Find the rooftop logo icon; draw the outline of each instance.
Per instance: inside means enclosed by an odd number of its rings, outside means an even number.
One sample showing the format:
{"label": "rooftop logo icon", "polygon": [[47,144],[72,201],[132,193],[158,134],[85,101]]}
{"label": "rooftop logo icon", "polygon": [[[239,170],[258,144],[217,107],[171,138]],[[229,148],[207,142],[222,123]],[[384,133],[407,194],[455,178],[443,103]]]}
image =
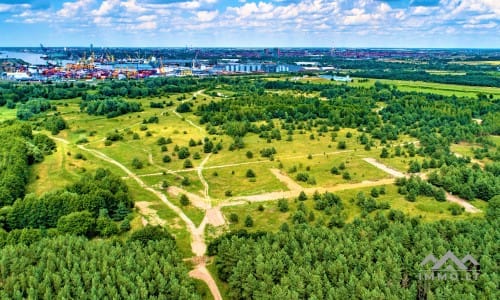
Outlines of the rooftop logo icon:
{"label": "rooftop logo icon", "polygon": [[425,268],[431,265],[430,270],[423,271],[419,275],[419,279],[428,280],[477,280],[480,273],[480,266],[476,259],[469,254],[460,259],[451,251],[449,251],[438,260],[432,253],[427,255],[419,265]]}

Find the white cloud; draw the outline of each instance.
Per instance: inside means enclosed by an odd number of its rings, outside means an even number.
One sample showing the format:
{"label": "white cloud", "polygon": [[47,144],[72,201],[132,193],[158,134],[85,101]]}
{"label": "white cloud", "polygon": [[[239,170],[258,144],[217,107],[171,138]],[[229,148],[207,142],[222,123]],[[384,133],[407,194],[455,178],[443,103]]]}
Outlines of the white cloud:
{"label": "white cloud", "polygon": [[104,0],[101,4],[99,8],[100,9],[93,10],[92,13],[93,15],[98,16],[102,16],[106,15],[110,13],[116,8],[120,5],[120,0]]}
{"label": "white cloud", "polygon": [[81,10],[86,11],[88,11],[90,7],[93,3],[95,1],[91,0],[78,0],[75,2],[67,2],[63,3],[63,7],[57,12],[58,17],[69,18],[74,17],[78,15]]}
{"label": "white cloud", "polygon": [[157,28],[157,23],[153,21],[148,21],[139,24],[134,27],[135,30],[153,30]]}
{"label": "white cloud", "polygon": [[197,19],[201,22],[209,22],[213,20],[218,16],[219,12],[216,10],[214,11],[200,11],[196,13]]}

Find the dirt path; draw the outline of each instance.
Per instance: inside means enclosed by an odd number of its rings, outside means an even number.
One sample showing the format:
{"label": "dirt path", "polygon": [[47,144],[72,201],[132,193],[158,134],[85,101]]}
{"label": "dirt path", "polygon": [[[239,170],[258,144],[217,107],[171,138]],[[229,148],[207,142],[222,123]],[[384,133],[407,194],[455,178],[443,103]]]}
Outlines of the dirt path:
{"label": "dirt path", "polygon": [[390,184],[394,183],[394,179],[390,178],[374,181],[365,181],[358,183],[353,183],[339,184],[332,187],[323,187],[301,188],[297,190],[286,191],[272,192],[256,195],[242,196],[231,198],[231,202],[226,202],[221,204],[220,207],[228,206],[239,205],[243,204],[247,202],[261,202],[277,200],[284,198],[291,198],[298,197],[301,190],[308,194],[311,194],[317,191],[321,193],[328,192],[333,192],[351,189],[355,189],[367,187],[371,187]]}
{"label": "dirt path", "polygon": [[363,158],[363,160],[381,170],[397,178],[406,177],[406,175],[401,172],[391,168],[377,161],[376,159],[372,158]]}
{"label": "dirt path", "polygon": [[197,173],[200,180],[204,187],[204,196],[205,198],[211,206],[211,203],[209,193],[209,186],[203,175],[203,168],[209,159],[212,153],[209,153],[201,163],[197,169]]}
{"label": "dirt path", "polygon": [[190,120],[186,118],[181,115],[176,111],[175,110],[174,108],[172,111],[176,116],[177,116],[182,119],[183,119],[191,125],[196,128],[202,132],[206,131],[201,127],[195,124]]}
{"label": "dirt path", "polygon": [[168,193],[173,196],[177,196],[180,194],[185,194],[189,199],[192,205],[201,209],[205,210],[210,208],[211,206],[209,202],[207,202],[205,198],[193,193],[187,191],[179,187],[175,186],[171,186],[167,188]]}
{"label": "dirt path", "polygon": [[196,265],[195,269],[190,272],[189,275],[190,277],[198,279],[204,281],[208,286],[211,292],[214,299],[215,300],[222,300],[222,297],[218,288],[214,280],[209,272],[206,268],[206,266],[205,262]]}
{"label": "dirt path", "polygon": [[[202,224],[198,227],[195,226],[191,219],[188,218],[180,208],[171,203],[164,194],[146,185],[136,174],[131,171],[124,165],[103,153],[97,150],[87,148],[83,145],[77,145],[78,148],[90,153],[100,159],[115,165],[124,171],[129,177],[133,179],[144,189],[154,194],[181,218],[185,223],[192,237],[191,244],[191,251],[198,257],[203,257],[207,248],[204,237],[204,229],[208,219],[206,215]],[[222,299],[217,286],[211,275],[206,268],[204,262],[195,266],[192,275],[194,278],[198,278],[206,283],[215,299]],[[158,219],[156,213],[142,202],[139,202],[138,208],[146,215],[151,217],[162,226],[159,216]],[[69,141],[59,138],[53,138],[64,143],[69,145]]]}
{"label": "dirt path", "polygon": [[273,173],[277,179],[286,185],[290,191],[299,191],[305,189],[288,176],[284,174],[281,173],[281,170],[277,169],[270,169],[271,173]]}
{"label": "dirt path", "polygon": [[138,202],[135,202],[135,206],[140,210],[142,215],[148,217],[148,219],[143,218],[143,225],[145,225],[150,224],[154,226],[157,225],[164,226],[166,223],[166,221],[162,219],[157,215],[157,211],[149,207],[151,204],[150,202],[142,201]]}
{"label": "dirt path", "polygon": [[[393,176],[398,178],[405,177],[409,177],[410,175],[401,172],[393,169],[379,162],[372,158],[364,158],[365,161],[369,163],[387,173]],[[449,194],[451,193],[446,192],[446,200],[450,202],[456,203],[464,208],[466,212],[475,213],[481,212],[482,211],[475,207],[467,201],[456,196]],[[415,174],[424,180],[427,178],[427,174]]]}

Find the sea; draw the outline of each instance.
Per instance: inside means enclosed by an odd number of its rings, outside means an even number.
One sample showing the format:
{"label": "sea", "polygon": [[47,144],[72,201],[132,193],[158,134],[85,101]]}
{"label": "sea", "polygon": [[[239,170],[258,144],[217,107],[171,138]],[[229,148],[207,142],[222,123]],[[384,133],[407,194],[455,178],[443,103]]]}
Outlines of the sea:
{"label": "sea", "polygon": [[[50,63],[54,64],[58,63],[57,62],[53,60],[45,60],[41,58],[42,54],[40,53],[29,52],[25,52],[7,51],[1,50],[0,53],[0,59],[3,58],[14,58],[21,59],[32,65],[46,65],[48,61]],[[76,61],[68,60],[61,60],[60,62],[64,65],[68,63],[73,63]]]}

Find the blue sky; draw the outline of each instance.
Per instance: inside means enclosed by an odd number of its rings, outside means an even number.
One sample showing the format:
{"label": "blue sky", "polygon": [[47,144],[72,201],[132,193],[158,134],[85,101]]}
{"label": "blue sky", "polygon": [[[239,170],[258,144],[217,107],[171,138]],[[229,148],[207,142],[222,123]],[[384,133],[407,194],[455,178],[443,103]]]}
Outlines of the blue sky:
{"label": "blue sky", "polygon": [[263,47],[307,46],[314,47],[361,47],[500,48],[500,0],[264,0],[260,1],[242,0],[50,0],[0,0],[0,46],[37,46],[40,42],[47,46],[88,46],[91,42],[97,47],[130,46],[145,47],[149,46],[172,47],[177,46],[208,47],[212,46]]}

